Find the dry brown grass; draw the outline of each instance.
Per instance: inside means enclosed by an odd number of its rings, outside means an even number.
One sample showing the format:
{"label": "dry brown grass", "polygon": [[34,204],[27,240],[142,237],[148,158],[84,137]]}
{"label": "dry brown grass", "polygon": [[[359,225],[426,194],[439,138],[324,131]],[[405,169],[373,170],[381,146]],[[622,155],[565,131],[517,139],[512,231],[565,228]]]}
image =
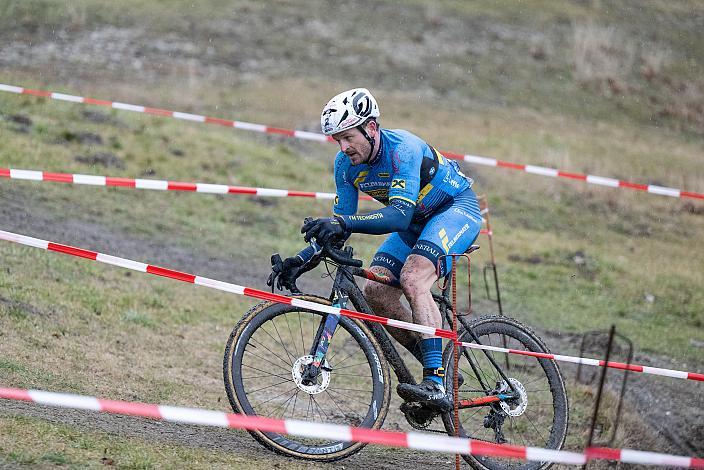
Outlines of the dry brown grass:
{"label": "dry brown grass", "polygon": [[573,62],[575,78],[582,83],[600,86],[608,85],[613,93],[618,94],[624,91],[623,83],[630,74],[637,59],[637,49],[635,43],[624,34],[614,27],[606,27],[597,25],[593,23],[574,24],[573,33]]}

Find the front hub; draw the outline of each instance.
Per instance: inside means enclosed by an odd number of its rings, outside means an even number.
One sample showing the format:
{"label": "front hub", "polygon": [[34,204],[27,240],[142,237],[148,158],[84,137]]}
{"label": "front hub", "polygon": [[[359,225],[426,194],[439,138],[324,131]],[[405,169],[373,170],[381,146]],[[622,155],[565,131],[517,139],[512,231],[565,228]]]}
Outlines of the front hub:
{"label": "front hub", "polygon": [[297,359],[294,363],[292,369],[292,376],[295,383],[299,389],[311,395],[319,394],[328,388],[330,381],[330,370],[326,367],[322,367],[318,370],[315,383],[309,384],[304,383],[304,376],[313,363],[315,358],[311,355],[306,355]]}

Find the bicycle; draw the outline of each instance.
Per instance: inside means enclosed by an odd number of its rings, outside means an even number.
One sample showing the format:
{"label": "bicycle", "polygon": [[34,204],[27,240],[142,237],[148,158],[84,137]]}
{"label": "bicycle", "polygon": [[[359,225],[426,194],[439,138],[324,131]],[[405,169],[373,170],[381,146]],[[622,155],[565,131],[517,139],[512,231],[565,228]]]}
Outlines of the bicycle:
{"label": "bicycle", "polygon": [[[377,429],[381,427],[388,412],[391,395],[390,365],[400,383],[416,383],[382,324],[310,310],[282,303],[262,302],[249,310],[236,325],[227,342],[223,363],[225,387],[232,409],[238,413],[276,418],[299,419]],[[464,382],[459,389],[459,436],[491,442],[560,449],[566,439],[568,420],[567,394],[559,368],[553,360],[521,355],[502,367],[491,351],[460,347],[459,369]],[[316,249],[334,280],[329,298],[299,293],[296,298],[345,308],[349,301],[359,313],[373,314],[355,280],[355,276],[397,286],[392,280],[361,268],[363,262],[354,259],[351,246],[340,250],[329,246],[306,248],[298,256],[309,258]],[[485,316],[471,320],[459,314],[459,341],[545,353],[549,353],[542,341],[528,328],[505,316]],[[349,457],[363,448],[363,443],[293,437],[281,434],[254,430],[249,433],[266,448],[285,455],[316,461],[330,462]],[[426,429],[435,418],[440,418],[447,433],[455,436],[453,413],[429,410],[417,403],[404,403],[401,409],[407,421],[416,429]],[[506,458],[463,455],[464,459],[474,468],[495,470],[508,468],[543,469],[552,465],[545,462],[522,462]],[[444,349],[445,387],[450,392],[454,377],[454,349],[451,340]],[[447,288],[433,296],[448,324],[452,324],[452,307]]]}

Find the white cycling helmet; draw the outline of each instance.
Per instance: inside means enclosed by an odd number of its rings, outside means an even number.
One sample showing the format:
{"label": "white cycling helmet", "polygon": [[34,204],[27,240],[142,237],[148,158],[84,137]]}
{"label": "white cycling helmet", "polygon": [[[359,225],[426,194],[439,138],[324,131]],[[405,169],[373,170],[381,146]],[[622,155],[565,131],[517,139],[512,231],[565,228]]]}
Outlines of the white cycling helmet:
{"label": "white cycling helmet", "polygon": [[324,134],[329,136],[363,124],[368,118],[376,118],[380,116],[379,108],[375,99],[369,91],[365,88],[356,88],[341,93],[332,98],[325,106],[321,114],[321,127]]}

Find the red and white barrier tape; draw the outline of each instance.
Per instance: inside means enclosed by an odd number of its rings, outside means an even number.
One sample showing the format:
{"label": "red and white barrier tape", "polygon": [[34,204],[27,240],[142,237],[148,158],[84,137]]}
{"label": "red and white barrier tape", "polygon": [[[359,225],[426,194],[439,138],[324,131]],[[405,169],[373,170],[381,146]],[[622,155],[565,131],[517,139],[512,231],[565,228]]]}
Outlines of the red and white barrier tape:
{"label": "red and white barrier tape", "polygon": [[[217,184],[169,181],[165,180],[139,179],[94,175],[59,173],[53,173],[34,170],[13,169],[0,167],[0,177],[18,180],[59,182],[83,185],[127,187],[141,189],[168,191],[183,191],[216,194],[236,194],[266,197],[300,197],[330,200],[335,198],[336,193],[311,192],[281,189],[246,187]],[[374,201],[372,197],[362,193],[358,199],[368,201]],[[480,234],[493,235],[486,229],[481,229]]]}
{"label": "red and white barrier tape", "polygon": [[[293,190],[234,186],[219,184],[198,183],[148,179],[136,179],[96,175],[53,173],[40,171],[4,168],[0,168],[0,176],[11,179],[37,181],[46,181],[98,186],[114,186],[153,190],[172,191],[185,191],[216,194],[239,194],[272,197],[302,197],[320,199],[334,199],[336,193],[297,191]],[[360,195],[361,200],[374,200],[369,195]]]}
{"label": "red and white barrier tape", "polygon": [[286,420],[198,409],[101,399],[87,396],[11,388],[0,388],[0,399],[30,402],[43,405],[142,417],[172,422],[228,428],[256,430],[307,437],[364,443],[437,452],[485,456],[514,458],[523,460],[549,462],[576,465],[583,465],[590,460],[608,460],[647,465],[664,465],[688,468],[704,468],[704,459],[625,449],[589,448],[582,453],[528,447],[504,445],[462,438],[413,432],[394,432],[339,425],[291,420]]}
{"label": "red and white barrier tape", "polygon": [[602,360],[562,355],[510,349],[464,342],[459,342],[463,346],[474,349],[488,350],[497,352],[535,357],[564,362],[569,362],[578,364],[612,368],[675,378],[692,380],[697,381],[704,381],[704,374],[646,366],[609,361],[608,363]]}
{"label": "red and white barrier tape", "polygon": [[[239,129],[286,136],[301,139],[323,142],[333,142],[333,139],[322,134],[304,131],[286,129],[247,122],[230,120],[143,106],[84,97],[41,90],[37,90],[10,85],[0,84],[0,91],[50,98],[55,100],[104,106],[123,110],[204,123],[216,124]],[[492,158],[467,154],[460,154],[442,151],[443,155],[452,159],[462,160],[472,164],[512,169],[543,176],[564,178],[583,181],[590,184],[618,188],[626,188],[670,197],[683,198],[704,199],[704,193],[685,191],[675,188],[634,183],[613,178],[569,172],[553,168],[508,162]]]}
{"label": "red and white barrier tape", "polygon": [[92,251],[17,234],[0,230],[0,239],[16,243],[88,259],[137,271],[175,279],[181,281],[249,297],[291,305],[316,311],[374,322],[403,329],[455,340],[456,336],[452,331],[444,330],[388,318],[372,315],[332,306],[328,306],[296,298],[250,288],[191,274]]}
{"label": "red and white barrier tape", "polygon": [[[315,311],[380,323],[389,326],[432,335],[456,341],[457,337],[453,331],[434,328],[407,322],[320,304],[269,292],[259,290],[148,264],[109,255],[0,230],[0,240],[7,241],[88,259],[116,266],[165,277],[214,289],[269,301],[287,304]],[[534,356],[558,361],[579,362],[586,365],[601,366],[619,369],[624,369],[626,365],[614,362],[605,363],[600,360],[542,353],[538,353],[479,345],[471,343],[460,343],[469,347],[494,350],[499,352]],[[704,374],[635,365],[628,365],[629,370],[652,374],[704,382]]]}

